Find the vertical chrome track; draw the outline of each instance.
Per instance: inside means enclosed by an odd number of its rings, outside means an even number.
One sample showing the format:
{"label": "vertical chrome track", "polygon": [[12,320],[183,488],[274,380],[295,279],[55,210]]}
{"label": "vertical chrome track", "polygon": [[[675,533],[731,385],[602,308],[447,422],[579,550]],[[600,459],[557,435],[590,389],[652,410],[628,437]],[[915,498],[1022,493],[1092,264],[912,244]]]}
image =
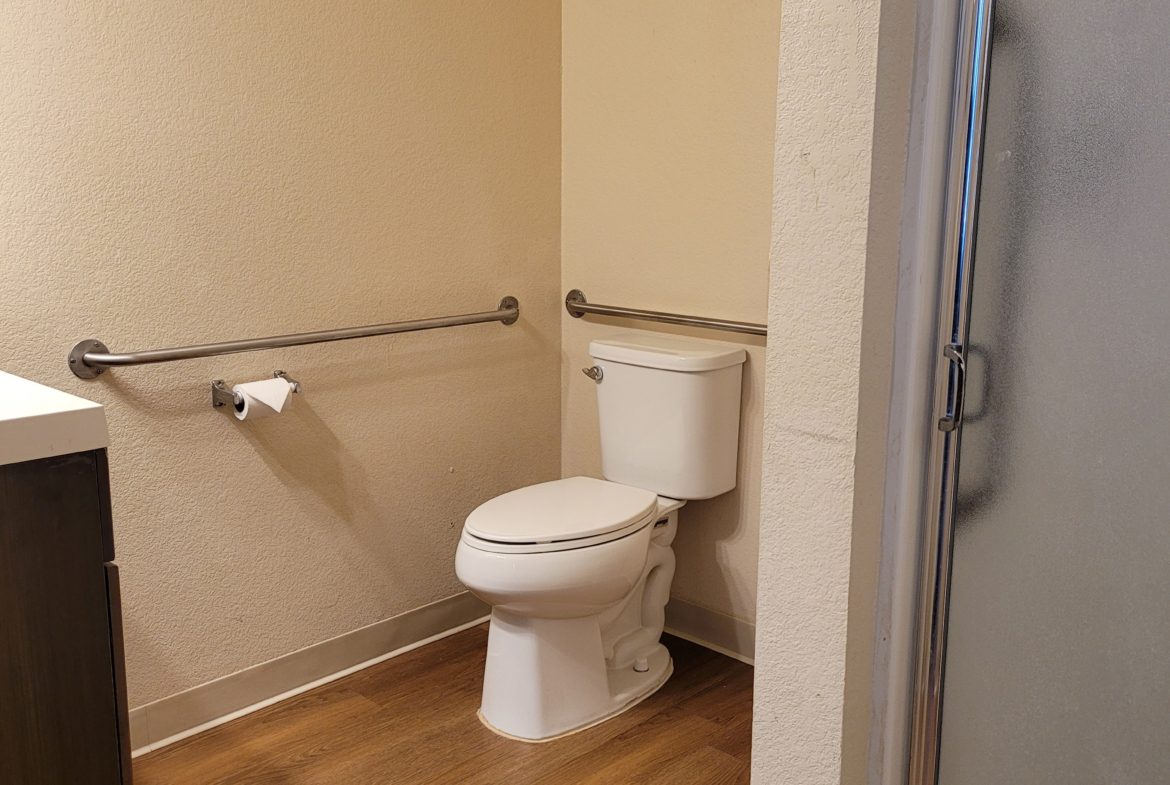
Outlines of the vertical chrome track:
{"label": "vertical chrome track", "polygon": [[942,711],[941,706],[960,442],[966,354],[987,95],[994,0],[961,0],[951,129],[952,139],[947,168],[945,223],[942,253],[944,302],[940,312],[936,410],[942,412],[931,452],[933,489],[922,539],[922,581],[919,591],[919,611],[908,785],[937,785]]}

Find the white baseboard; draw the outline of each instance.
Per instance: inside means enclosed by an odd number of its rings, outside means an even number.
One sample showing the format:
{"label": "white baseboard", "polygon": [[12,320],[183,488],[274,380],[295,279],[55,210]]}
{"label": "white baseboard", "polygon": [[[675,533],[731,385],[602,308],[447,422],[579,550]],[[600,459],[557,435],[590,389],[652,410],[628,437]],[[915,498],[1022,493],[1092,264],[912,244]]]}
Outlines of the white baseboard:
{"label": "white baseboard", "polygon": [[755,624],[672,597],[666,608],[666,632],[726,655],[750,665],[754,665]]}
{"label": "white baseboard", "polygon": [[130,711],[130,733],[134,756],[152,751],[352,673],[487,620],[491,609],[469,593],[465,592],[381,621],[139,707]]}
{"label": "white baseboard", "polygon": [[[134,757],[158,749],[188,737],[488,620],[491,609],[469,593],[465,592],[305,648],[131,710],[130,731]],[[673,597],[667,607],[666,632],[753,665],[755,625]]]}

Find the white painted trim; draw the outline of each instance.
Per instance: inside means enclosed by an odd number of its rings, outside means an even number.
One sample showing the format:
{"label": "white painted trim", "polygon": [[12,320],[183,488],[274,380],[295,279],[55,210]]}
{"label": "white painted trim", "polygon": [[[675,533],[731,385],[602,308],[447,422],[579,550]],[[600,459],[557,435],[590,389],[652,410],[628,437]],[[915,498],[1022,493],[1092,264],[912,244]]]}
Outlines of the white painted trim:
{"label": "white painted trim", "polygon": [[754,665],[755,626],[751,623],[677,598],[671,597],[666,609],[666,632],[747,664]]}
{"label": "white painted trim", "polygon": [[[133,758],[154,751],[431,643],[488,621],[491,615],[482,613],[485,608],[467,592],[350,632],[134,709],[130,712]],[[290,671],[298,672],[318,658],[323,647],[341,649],[341,655],[361,649],[371,634],[380,639],[392,639],[403,630],[418,624],[423,615],[450,622],[452,612],[466,617],[470,609],[476,615],[393,649],[305,682],[283,685],[283,689],[241,707],[228,710],[217,707],[213,692],[253,693],[275,663]],[[673,597],[668,605],[666,632],[752,666],[755,629],[751,623]],[[162,720],[152,723],[172,733],[151,737],[152,716]]]}
{"label": "white painted trim", "polygon": [[[132,757],[153,751],[431,643],[488,621],[487,607],[469,593],[465,592],[417,609],[392,617],[131,710]],[[311,680],[280,684],[280,689],[273,690],[273,672],[278,676],[311,671],[316,661],[336,663],[340,660],[356,662],[339,669],[333,669]],[[254,694],[264,692],[264,697],[241,707],[229,708],[222,701],[222,694]],[[404,635],[409,642],[372,657],[365,656],[372,642],[401,640]]]}
{"label": "white painted trim", "polygon": [[706,648],[722,655],[754,667],[754,658],[752,658],[730,650],[706,640],[700,639],[692,635],[667,626],[665,632],[676,637]]}

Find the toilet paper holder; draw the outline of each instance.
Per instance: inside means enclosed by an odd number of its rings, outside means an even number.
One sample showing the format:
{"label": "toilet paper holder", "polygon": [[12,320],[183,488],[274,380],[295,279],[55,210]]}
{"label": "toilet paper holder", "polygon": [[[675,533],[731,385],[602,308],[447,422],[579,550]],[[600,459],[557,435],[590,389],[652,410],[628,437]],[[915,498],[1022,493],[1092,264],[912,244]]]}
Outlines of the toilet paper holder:
{"label": "toilet paper holder", "polygon": [[[242,397],[227,386],[223,379],[216,379],[211,381],[211,400],[213,409],[227,405],[237,407],[242,404]],[[301,393],[301,384],[293,378],[289,377],[285,371],[276,369],[273,373],[273,378],[281,378],[288,382],[292,393]]]}

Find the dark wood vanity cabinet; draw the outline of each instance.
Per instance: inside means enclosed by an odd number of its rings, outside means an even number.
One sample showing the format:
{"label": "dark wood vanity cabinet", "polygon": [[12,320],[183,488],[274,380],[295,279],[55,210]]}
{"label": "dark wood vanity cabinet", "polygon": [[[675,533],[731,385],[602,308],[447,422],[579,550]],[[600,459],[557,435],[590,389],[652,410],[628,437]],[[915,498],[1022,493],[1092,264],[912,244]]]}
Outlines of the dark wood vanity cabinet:
{"label": "dark wood vanity cabinet", "polygon": [[106,452],[102,449],[0,466],[0,781],[7,785],[130,785],[131,776],[118,573],[114,555]]}

